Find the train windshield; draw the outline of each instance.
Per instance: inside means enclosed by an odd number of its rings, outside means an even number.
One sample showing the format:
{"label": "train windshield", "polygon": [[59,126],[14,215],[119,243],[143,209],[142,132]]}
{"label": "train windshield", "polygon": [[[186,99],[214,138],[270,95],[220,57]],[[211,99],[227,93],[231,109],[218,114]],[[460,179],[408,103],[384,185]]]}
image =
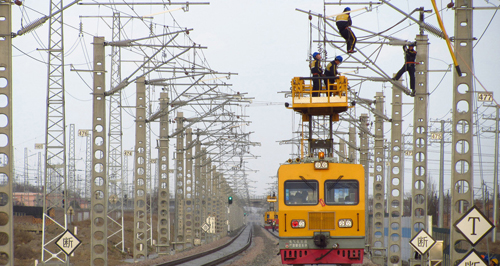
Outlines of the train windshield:
{"label": "train windshield", "polygon": [[285,201],[286,205],[318,205],[318,181],[307,181],[287,181],[284,183],[285,195]]}
{"label": "train windshield", "polygon": [[357,205],[359,202],[359,185],[358,181],[354,180],[327,180],[325,183],[325,194],[326,204],[333,205]]}

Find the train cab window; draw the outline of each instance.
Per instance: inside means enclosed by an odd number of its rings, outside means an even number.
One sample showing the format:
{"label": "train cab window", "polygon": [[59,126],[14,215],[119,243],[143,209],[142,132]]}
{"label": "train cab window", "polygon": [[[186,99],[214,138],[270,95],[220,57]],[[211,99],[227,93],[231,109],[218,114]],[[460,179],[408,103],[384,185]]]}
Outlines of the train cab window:
{"label": "train cab window", "polygon": [[318,205],[318,181],[285,181],[284,185],[285,193],[285,205]]}
{"label": "train cab window", "polygon": [[326,180],[325,183],[325,198],[326,204],[331,205],[357,205],[359,202],[359,185],[358,181],[354,180]]}

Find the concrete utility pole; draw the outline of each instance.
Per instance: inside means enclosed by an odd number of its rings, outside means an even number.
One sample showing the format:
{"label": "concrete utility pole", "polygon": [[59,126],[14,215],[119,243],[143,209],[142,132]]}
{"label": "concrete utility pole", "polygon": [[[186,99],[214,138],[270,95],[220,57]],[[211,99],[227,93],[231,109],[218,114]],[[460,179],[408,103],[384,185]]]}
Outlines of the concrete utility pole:
{"label": "concrete utility pole", "polygon": [[[452,196],[451,201],[451,225],[460,219],[463,215],[473,204],[473,178],[472,174],[473,156],[474,151],[472,137],[473,132],[472,128],[473,122],[473,76],[466,67],[463,67],[462,74],[460,77],[455,67],[453,78],[453,99],[452,128],[454,129],[452,135],[452,147],[453,147],[451,167],[452,178],[451,183]],[[455,7],[455,25],[454,30],[455,34],[454,49],[455,53],[461,55],[457,58],[458,65],[465,66],[472,66],[473,46],[473,0],[462,0]],[[450,265],[455,265],[458,261],[462,259],[464,253],[460,253],[454,248],[454,244],[460,241],[466,241],[462,234],[455,230],[451,230],[450,239],[451,246],[450,250],[451,256]],[[468,149],[456,149],[459,147],[468,147]]]}
{"label": "concrete utility pole", "polygon": [[[209,168],[208,167],[207,153],[206,148],[202,148],[201,151],[202,158],[201,159],[201,176],[200,183],[201,191],[200,189],[201,206],[200,225],[202,225],[206,223],[207,213],[207,202],[209,194],[208,193],[208,185],[207,178],[208,174],[207,172]],[[201,236],[200,236],[202,245],[203,244],[205,244],[207,239],[206,238],[207,234],[208,233],[203,230],[201,230]]]}
{"label": "concrete utility pole", "polygon": [[450,132],[445,132],[445,123],[450,123],[443,120],[437,121],[430,121],[433,122],[439,122],[441,125],[441,132],[431,132],[431,140],[439,141],[440,145],[440,167],[438,197],[439,197],[438,202],[438,227],[443,229],[444,225],[444,177],[445,179],[444,172],[444,157],[445,149],[444,151],[445,145],[445,133],[452,133]]}
{"label": "concrete utility pole", "polygon": [[[429,227],[432,227],[432,224],[427,224],[427,176],[428,170],[427,166],[428,126],[428,87],[427,83],[428,71],[428,39],[427,35],[416,35],[416,45],[417,54],[416,61],[420,63],[415,66],[415,80],[416,86],[414,100],[413,142],[413,156],[412,179],[412,224],[411,228],[413,228],[411,236],[414,237],[422,228],[429,232]],[[410,261],[410,265],[421,265],[426,264],[426,255],[417,260],[413,255]]]}
{"label": "concrete utility pole", "polygon": [[220,210],[221,205],[220,198],[221,193],[220,190],[220,174],[219,172],[215,170],[215,166],[213,166],[213,171],[214,169],[212,181],[213,198],[213,205],[215,221],[215,234],[216,240],[220,239],[220,221],[221,217]]}
{"label": "concrete utility pole", "polygon": [[[386,250],[384,242],[385,196],[385,163],[384,140],[384,128],[383,124],[384,122],[383,118],[379,116],[375,116],[375,155],[374,168],[373,191],[373,235],[374,239],[372,241],[373,245],[372,248],[373,252],[372,261],[378,264],[382,265],[386,264]],[[384,96],[382,92],[377,92],[375,97],[376,101],[376,110],[382,114],[384,110]]]}
{"label": "concrete utility pole", "polygon": [[[389,248],[387,252],[388,262],[392,265],[402,265],[401,253],[402,247],[401,238],[402,240],[402,224],[401,218],[403,214],[404,171],[403,164],[404,160],[402,150],[403,150],[402,135],[402,125],[403,121],[402,116],[402,99],[403,95],[401,91],[393,87],[392,92],[391,137],[390,164],[388,188],[389,193],[387,194],[388,200],[389,219],[388,236],[388,246]],[[396,190],[398,194],[391,193]]]}
{"label": "concrete utility pole", "polygon": [[168,106],[169,102],[168,93],[164,92],[160,92],[160,109],[163,110],[163,114],[160,118],[160,126],[158,154],[159,165],[158,202],[158,244],[157,242],[158,250],[157,249],[158,254],[170,254],[170,211],[169,213],[170,205],[169,182],[169,140],[168,135],[169,131],[168,112]]}
{"label": "concrete utility pole", "polygon": [[14,177],[13,168],[14,162],[13,157],[12,124],[14,119],[12,115],[12,39],[11,34],[12,30],[11,21],[11,1],[0,1],[0,17],[5,18],[0,21],[0,34],[5,39],[0,42],[0,63],[4,68],[2,72],[2,78],[6,85],[0,88],[0,92],[5,98],[5,105],[0,107],[0,112],[6,115],[6,125],[0,129],[0,136],[8,141],[0,146],[0,153],[4,155],[3,162],[0,166],[0,181],[2,185],[0,188],[0,193],[6,196],[6,204],[0,207],[0,212],[3,213],[3,226],[0,227],[0,234],[4,234],[8,236],[6,244],[0,246],[0,253],[5,254],[4,258],[6,258],[5,263],[9,266],[14,265],[14,253],[13,208],[13,183]]}
{"label": "concrete utility pole", "polygon": [[[499,136],[500,130],[499,126],[500,118],[500,107],[497,105],[493,105],[489,106],[495,108],[496,117],[492,120],[495,120],[495,131],[489,130],[484,130],[484,132],[495,132],[495,141],[494,147],[495,151],[494,156],[494,169],[493,190],[493,223],[495,226],[492,232],[492,242],[496,242],[496,236],[497,230],[496,226],[498,222],[498,172],[499,140]],[[486,119],[491,119],[493,118],[483,118]]]}
{"label": "concrete utility pole", "polygon": [[136,82],[136,113],[135,122],[136,127],[135,131],[134,182],[134,237],[133,251],[134,261],[141,259],[146,259],[148,255],[147,234],[147,211],[146,207],[147,195],[146,168],[148,163],[146,159],[146,101],[144,77],[140,77]]}
{"label": "concrete utility pole", "polygon": [[[365,174],[365,198],[368,202],[369,195],[368,191],[369,187],[368,183],[369,177],[369,154],[368,133],[367,135],[368,129],[368,114],[364,113],[366,114],[361,114],[360,119],[359,117],[360,127],[365,130],[361,130],[359,134],[360,136],[360,164],[363,165]],[[370,240],[367,236],[366,241],[366,246],[369,251],[370,244]],[[365,228],[369,229],[369,219],[367,218],[365,221]],[[369,216],[369,208],[366,208],[365,213],[365,217],[370,217]]]}
{"label": "concrete utility pole", "polygon": [[[42,163],[42,153],[40,152],[38,152],[38,156],[37,171],[37,184],[40,186],[42,183],[43,170]],[[36,201],[36,205],[37,207],[41,207],[42,205],[42,198],[41,196],[37,196]]]}
{"label": "concrete utility pole", "polygon": [[349,144],[348,151],[349,155],[348,157],[350,162],[353,163],[357,163],[357,155],[356,148],[355,148],[357,144],[356,141],[356,128],[352,126],[350,126],[349,129],[349,140],[350,146]]}
{"label": "concrete utility pole", "polygon": [[344,140],[340,139],[339,140],[339,146],[338,150],[339,156],[339,162],[342,162],[346,159],[344,158],[348,158],[345,153],[345,147],[346,145]]}
{"label": "concrete utility pole", "polygon": [[25,197],[27,192],[29,192],[28,188],[29,180],[29,175],[28,170],[29,166],[28,157],[29,157],[28,153],[28,149],[26,146],[24,149],[24,160],[23,179],[23,194],[22,199],[23,205],[25,201],[24,197]]}
{"label": "concrete utility pole", "polygon": [[494,168],[495,166],[494,173],[494,183],[493,181],[494,190],[493,203],[494,201],[493,210],[493,223],[495,227],[493,228],[492,235],[492,241],[496,243],[496,238],[498,219],[498,159],[499,153],[498,155],[499,145],[499,127],[500,113],[500,109],[498,105],[496,107],[495,136],[495,153]]}
{"label": "concrete utility pole", "polygon": [[[85,175],[85,179],[83,180],[87,180],[92,181],[92,151],[92,136],[88,130],[87,129],[87,133],[85,137],[86,139],[86,148]],[[90,204],[91,199],[91,186],[88,186],[85,181],[84,184],[84,191],[85,189],[84,197],[86,201]],[[87,208],[91,207],[87,205]]]}
{"label": "concrete utility pole", "polygon": [[193,244],[193,190],[193,175],[192,171],[193,167],[193,151],[192,128],[187,128],[185,132],[186,132],[185,162],[185,183],[184,212],[184,249],[191,248]]}
{"label": "concrete utility pole", "polygon": [[[68,193],[67,198],[68,196],[68,203],[67,201],[68,207],[69,207],[73,201],[76,202],[76,194],[77,188],[76,183],[76,176],[75,141],[75,124],[70,124],[69,137],[69,142],[68,165]],[[71,222],[73,221],[68,221]]]}
{"label": "concrete utility pole", "polygon": [[104,94],[105,92],[105,60],[104,37],[94,37],[93,43],[94,51],[93,74],[93,107],[92,146],[92,154],[96,154],[92,158],[92,163],[91,196],[91,222],[91,264],[96,265],[107,265],[107,220],[108,199],[107,178],[105,168],[107,164],[106,147],[106,106]]}
{"label": "concrete utility pole", "polygon": [[[213,169],[211,163],[211,159],[209,156],[207,159],[206,174],[207,196],[207,207],[206,218],[207,224],[209,219],[213,219],[211,218],[214,217],[213,206],[213,197],[214,197],[212,188],[213,186],[212,179],[213,173]],[[210,223],[210,229],[208,233],[206,235],[206,242],[209,243],[213,241],[213,233],[212,233],[214,229]]]}
{"label": "concrete utility pole", "polygon": [[[177,135],[175,166],[175,213],[174,230],[175,238],[173,243],[176,251],[180,251],[184,249],[184,245],[185,241],[184,236],[184,132]],[[176,117],[177,127],[177,131],[182,131],[183,127],[184,118],[182,112],[178,112]]]}
{"label": "concrete utility pole", "polygon": [[442,119],[441,124],[441,131],[440,152],[440,169],[439,190],[439,206],[438,225],[439,229],[444,227],[444,143],[445,145],[444,136],[444,122]]}
{"label": "concrete utility pole", "polygon": [[201,201],[203,189],[202,190],[201,175],[201,165],[202,161],[201,147],[201,143],[199,140],[199,135],[197,135],[195,150],[194,163],[194,182],[195,186],[194,195],[194,245],[201,245],[201,224],[202,226],[201,219]]}
{"label": "concrete utility pole", "polygon": [[[145,132],[145,144],[146,152],[145,150],[146,168],[146,197],[148,198],[146,201],[146,208],[147,220],[146,224],[147,228],[147,242],[148,246],[153,246],[153,186],[155,178],[154,172],[152,170],[152,166],[157,164],[157,159],[152,159],[151,140],[151,123],[146,123]],[[151,92],[153,87],[148,84],[145,88],[145,109],[146,116],[147,118],[151,117],[152,110],[152,105]],[[151,62],[148,58],[145,58],[148,68]],[[151,72],[149,72],[146,77],[148,81],[151,77]],[[154,37],[151,26],[150,27],[150,37]]]}
{"label": "concrete utility pole", "polygon": [[129,157],[133,156],[134,152],[133,150],[124,150],[124,163],[123,167],[124,171],[124,175],[125,181],[124,179],[126,189],[124,197],[125,197],[124,201],[126,202],[126,208],[134,207],[129,204],[133,199],[133,192],[134,192],[132,187],[133,185],[133,181],[129,183],[129,172],[133,172],[133,170],[129,171],[128,165]]}

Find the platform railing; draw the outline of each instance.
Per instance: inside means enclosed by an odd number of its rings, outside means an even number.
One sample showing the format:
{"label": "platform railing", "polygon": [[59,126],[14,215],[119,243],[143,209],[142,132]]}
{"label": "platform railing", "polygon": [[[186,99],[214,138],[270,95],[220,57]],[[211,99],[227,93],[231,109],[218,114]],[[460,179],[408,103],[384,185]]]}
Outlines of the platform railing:
{"label": "platform railing", "polygon": [[[347,106],[348,100],[347,96],[348,84],[346,76],[339,76],[337,77],[294,77],[291,82],[292,88],[292,94],[293,104],[305,104],[320,103],[324,104],[333,103]],[[318,80],[321,85],[319,91],[313,90],[312,80]],[[334,82],[329,82],[332,78]],[[317,96],[313,96],[313,94],[317,94]],[[326,80],[326,87],[324,85]]]}

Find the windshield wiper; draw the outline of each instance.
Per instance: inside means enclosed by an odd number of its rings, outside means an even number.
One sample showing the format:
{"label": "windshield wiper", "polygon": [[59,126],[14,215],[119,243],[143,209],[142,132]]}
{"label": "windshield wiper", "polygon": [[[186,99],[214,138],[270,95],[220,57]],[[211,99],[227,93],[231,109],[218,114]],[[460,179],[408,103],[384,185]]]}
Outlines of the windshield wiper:
{"label": "windshield wiper", "polygon": [[329,185],[327,190],[330,190],[334,188],[344,176],[342,175],[340,175],[334,182]]}
{"label": "windshield wiper", "polygon": [[315,188],[307,182],[307,181],[303,176],[299,176],[306,185],[314,191],[315,191]]}

